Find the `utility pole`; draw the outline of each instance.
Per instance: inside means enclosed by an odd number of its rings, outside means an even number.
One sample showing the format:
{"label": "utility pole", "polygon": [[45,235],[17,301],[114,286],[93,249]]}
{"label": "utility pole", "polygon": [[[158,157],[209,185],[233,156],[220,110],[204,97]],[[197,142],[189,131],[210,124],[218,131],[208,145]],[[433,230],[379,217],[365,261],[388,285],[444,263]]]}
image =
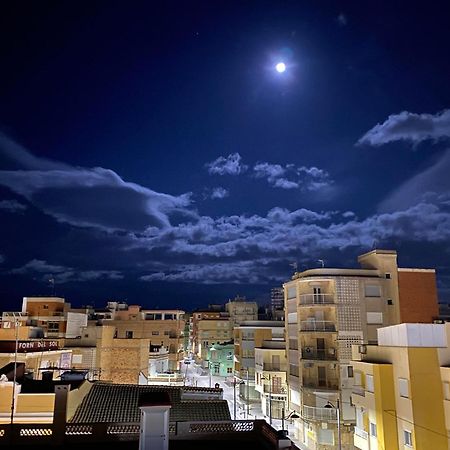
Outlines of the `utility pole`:
{"label": "utility pole", "polygon": [[272,388],[271,377],[269,374],[269,422],[271,426],[272,424]]}
{"label": "utility pole", "polygon": [[233,398],[234,416],[234,420],[236,420],[236,386],[236,379],[237,378],[233,377]]}
{"label": "utility pole", "polygon": [[246,388],[247,393],[247,397],[246,401],[247,405],[247,419],[248,419],[250,407],[249,396],[249,370],[247,367],[247,384]]}
{"label": "utility pole", "polygon": [[338,398],[336,403],[337,417],[337,422],[338,440],[338,450],[341,450],[341,432],[340,413],[340,401]]}
{"label": "utility pole", "polygon": [[16,315],[16,313],[13,313],[14,320],[15,324],[15,352],[14,361],[13,384],[12,392],[11,411],[11,416],[10,421],[11,425],[13,424],[14,420],[15,398],[15,390],[17,374],[17,365],[18,343],[19,320]]}

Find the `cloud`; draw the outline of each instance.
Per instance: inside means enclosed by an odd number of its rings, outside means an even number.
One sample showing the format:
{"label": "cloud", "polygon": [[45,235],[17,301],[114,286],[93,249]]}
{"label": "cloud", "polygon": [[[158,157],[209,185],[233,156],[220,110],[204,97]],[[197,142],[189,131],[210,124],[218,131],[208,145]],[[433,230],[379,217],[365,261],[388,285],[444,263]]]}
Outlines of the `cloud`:
{"label": "cloud", "polygon": [[306,166],[297,167],[291,163],[284,166],[277,164],[273,164],[266,162],[259,162],[253,168],[254,174],[256,178],[265,178],[271,186],[284,189],[300,189],[306,191],[317,191],[325,188],[329,188],[333,183],[329,175],[325,170],[314,167],[304,167]]}
{"label": "cloud", "polygon": [[450,148],[430,167],[407,181],[389,195],[378,207],[379,211],[394,211],[408,208],[419,202],[425,202],[444,203],[450,199]]}
{"label": "cloud", "polygon": [[217,187],[213,189],[211,193],[211,199],[222,199],[228,196],[229,196],[229,191],[226,189],[222,187]]}
{"label": "cloud", "polygon": [[[77,226],[97,227],[106,230],[143,231],[149,227],[161,228],[170,226],[171,220],[176,221],[181,217],[187,216],[192,220],[196,214],[187,208],[191,202],[191,194],[187,193],[179,196],[174,196],[157,192],[137,184],[125,181],[114,171],[99,167],[89,168],[74,167],[35,157],[21,147],[16,162],[26,167],[14,170],[0,170],[0,184],[23,196],[34,205],[58,220]],[[11,152],[10,141],[6,147],[2,146],[5,140],[0,140],[0,155],[6,155],[12,160],[14,156]]]}
{"label": "cloud", "polygon": [[8,212],[15,213],[20,213],[24,212],[27,208],[27,206],[13,199],[14,200],[4,200],[0,201],[0,210],[4,210]]}
{"label": "cloud", "polygon": [[221,156],[211,162],[206,164],[205,166],[210,174],[221,175],[238,175],[246,171],[248,167],[241,163],[241,157],[239,153],[233,153],[225,157]]}
{"label": "cloud", "polygon": [[432,114],[417,114],[404,111],[398,114],[390,115],[384,123],[378,124],[370,130],[358,140],[357,145],[366,144],[378,146],[388,143],[401,140],[408,141],[417,144],[423,141],[433,139],[450,138],[450,108],[434,115]]}
{"label": "cloud", "polygon": [[11,274],[20,275],[38,275],[41,280],[47,282],[51,279],[54,279],[55,283],[62,284],[69,282],[75,282],[92,281],[101,279],[108,280],[119,280],[123,278],[122,272],[115,270],[76,270],[70,267],[59,265],[50,264],[43,260],[33,259],[21,267],[10,271]]}

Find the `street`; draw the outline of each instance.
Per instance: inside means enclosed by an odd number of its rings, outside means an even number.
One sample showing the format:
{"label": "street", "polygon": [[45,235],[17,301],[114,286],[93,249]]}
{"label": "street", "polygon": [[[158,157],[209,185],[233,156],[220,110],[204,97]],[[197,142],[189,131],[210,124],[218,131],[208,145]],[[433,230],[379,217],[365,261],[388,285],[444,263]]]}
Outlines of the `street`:
{"label": "street", "polygon": [[[249,414],[247,417],[247,405],[239,399],[239,389],[236,385],[236,417],[234,417],[234,391],[232,383],[227,383],[224,377],[211,375],[203,369],[205,375],[201,375],[202,369],[200,366],[192,362],[189,364],[185,365],[183,360],[181,367],[182,372],[185,377],[187,386],[210,387],[214,387],[217,382],[223,390],[223,399],[228,402],[231,418],[237,420],[249,420],[262,419],[269,423],[269,417],[263,415],[260,403],[251,403],[249,407]],[[293,421],[285,420],[284,428],[288,430],[288,436],[301,450],[309,450],[306,446],[300,442],[295,438]],[[282,430],[282,420],[272,419],[272,427],[277,430]]]}

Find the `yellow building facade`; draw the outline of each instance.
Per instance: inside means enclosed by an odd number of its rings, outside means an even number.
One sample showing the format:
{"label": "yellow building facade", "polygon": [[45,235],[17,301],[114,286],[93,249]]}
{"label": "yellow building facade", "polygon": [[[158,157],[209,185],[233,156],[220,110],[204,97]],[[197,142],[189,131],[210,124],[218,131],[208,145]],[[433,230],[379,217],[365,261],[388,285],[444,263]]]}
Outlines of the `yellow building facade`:
{"label": "yellow building facade", "polygon": [[419,450],[449,449],[449,400],[446,400],[446,386],[450,383],[448,367],[440,367],[450,362],[449,349],[450,324],[401,324],[378,330],[378,346],[355,346],[353,350],[354,356],[353,364],[355,383],[352,396],[352,401],[356,409],[356,423],[354,435],[354,446],[360,450],[379,449],[403,450],[412,448]]}

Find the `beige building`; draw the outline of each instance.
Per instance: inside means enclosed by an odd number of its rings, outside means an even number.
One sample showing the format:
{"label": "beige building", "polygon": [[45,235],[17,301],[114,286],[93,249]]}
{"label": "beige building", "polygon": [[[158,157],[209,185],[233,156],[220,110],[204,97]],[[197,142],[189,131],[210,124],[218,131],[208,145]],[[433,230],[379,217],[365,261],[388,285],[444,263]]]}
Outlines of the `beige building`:
{"label": "beige building", "polygon": [[229,315],[233,327],[239,325],[245,321],[253,321],[258,319],[258,306],[256,302],[247,301],[243,298],[237,296],[234,300],[230,300],[225,306],[225,308]]}
{"label": "beige building", "polygon": [[264,415],[270,419],[281,419],[287,415],[288,408],[287,399],[288,391],[287,376],[286,341],[270,341],[263,341],[260,346],[255,347],[255,390],[260,393],[261,403],[261,408]]}
{"label": "beige building", "polygon": [[444,324],[402,324],[384,328],[378,330],[378,346],[369,345],[354,346],[353,351],[354,359],[353,363],[355,383],[352,399],[356,409],[356,423],[354,437],[355,448],[364,450],[388,448],[394,450],[412,448],[420,450],[437,449],[448,449],[450,441],[450,378],[450,323]]}
{"label": "beige building", "polygon": [[377,343],[377,328],[402,322],[417,321],[431,322],[438,314],[435,273],[434,269],[402,269],[397,267],[397,255],[395,251],[375,250],[358,257],[361,269],[342,269],[324,268],[307,270],[296,274],[284,285],[285,295],[285,318],[287,330],[289,406],[302,417],[296,422],[298,438],[312,449],[324,449],[335,448],[337,444],[337,405],[340,404],[341,431],[342,449],[353,448],[353,426],[356,420],[355,410],[350,401],[354,381],[351,365],[351,344]]}
{"label": "beige building", "polygon": [[257,348],[263,349],[263,343],[269,341],[275,341],[283,345],[284,341],[284,323],[279,321],[247,321],[234,328],[234,373],[236,380],[242,382],[239,386],[239,397],[246,406],[247,412],[250,408],[249,404],[252,402],[260,403],[260,391],[256,389],[255,384],[256,367],[255,362],[255,354]]}
{"label": "beige building", "polygon": [[141,339],[148,340],[149,344],[156,346],[162,346],[168,349],[169,353],[169,370],[178,370],[181,362],[184,356],[184,348],[185,342],[184,338],[185,328],[184,311],[178,310],[145,310],[137,305],[127,305],[126,309],[122,308],[112,312],[111,319],[103,318],[100,323],[115,328],[115,338],[120,339],[138,340]]}

